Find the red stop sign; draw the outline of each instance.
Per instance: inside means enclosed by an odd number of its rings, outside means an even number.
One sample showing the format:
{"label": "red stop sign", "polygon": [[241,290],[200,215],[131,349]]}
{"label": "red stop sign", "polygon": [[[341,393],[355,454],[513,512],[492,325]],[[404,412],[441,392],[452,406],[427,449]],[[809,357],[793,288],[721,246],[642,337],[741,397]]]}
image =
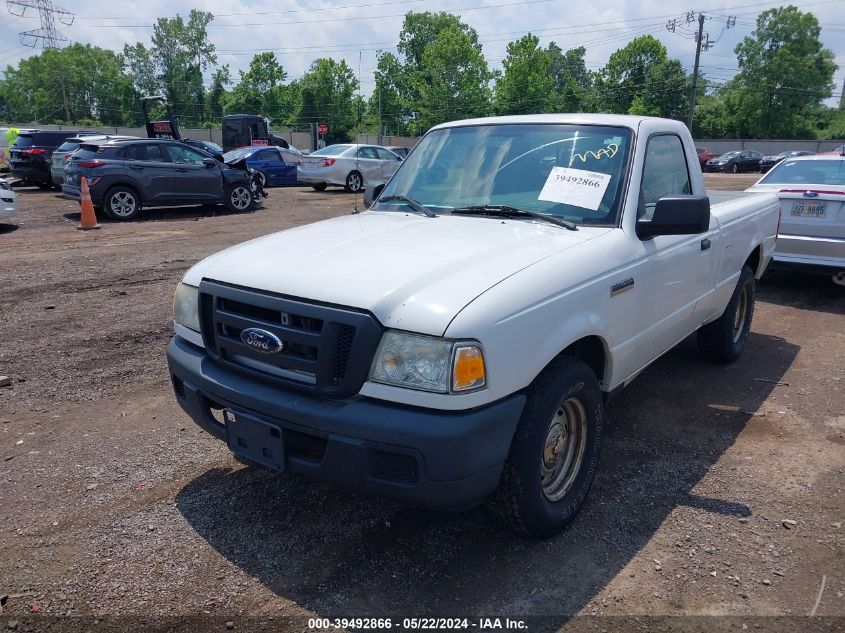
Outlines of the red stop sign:
{"label": "red stop sign", "polygon": [[328,132],[328,126],[325,124],[320,123],[318,127],[318,133],[321,135],[326,135]]}

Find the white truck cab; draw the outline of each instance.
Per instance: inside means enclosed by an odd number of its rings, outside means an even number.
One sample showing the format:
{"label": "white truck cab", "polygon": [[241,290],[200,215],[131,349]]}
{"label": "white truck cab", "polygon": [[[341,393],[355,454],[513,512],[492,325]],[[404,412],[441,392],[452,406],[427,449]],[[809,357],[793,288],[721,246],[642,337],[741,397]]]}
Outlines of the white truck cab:
{"label": "white truck cab", "polygon": [[368,211],[271,234],[213,255],[188,270],[176,292],[175,335],[167,351],[177,401],[199,425],[226,442],[236,455],[277,470],[287,469],[426,506],[451,509],[489,501],[515,530],[539,537],[557,533],[575,517],[593,481],[604,427],[604,402],[662,354],[696,330],[702,352],[713,361],[730,362],[743,350],[753,316],[754,282],[765,270],[775,244],[779,204],[774,194],[740,195],[713,203],[707,196],[692,139],[683,123],[648,117],[582,114],[501,117],[453,122],[430,129],[386,185],[367,189]]}

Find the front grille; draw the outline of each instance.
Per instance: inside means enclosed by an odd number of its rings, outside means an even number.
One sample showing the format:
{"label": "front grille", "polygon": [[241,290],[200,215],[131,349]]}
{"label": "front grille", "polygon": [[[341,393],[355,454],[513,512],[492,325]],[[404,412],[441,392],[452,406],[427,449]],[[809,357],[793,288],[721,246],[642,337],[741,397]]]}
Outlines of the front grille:
{"label": "front grille", "polygon": [[[383,328],[371,314],[353,309],[319,304],[300,299],[262,292],[203,279],[200,285],[200,322],[206,348],[213,359],[239,371],[270,381],[328,397],[343,398],[357,393],[365,379]],[[277,353],[265,354],[241,342],[241,332],[248,328],[259,328],[273,334],[283,342],[283,348]]]}

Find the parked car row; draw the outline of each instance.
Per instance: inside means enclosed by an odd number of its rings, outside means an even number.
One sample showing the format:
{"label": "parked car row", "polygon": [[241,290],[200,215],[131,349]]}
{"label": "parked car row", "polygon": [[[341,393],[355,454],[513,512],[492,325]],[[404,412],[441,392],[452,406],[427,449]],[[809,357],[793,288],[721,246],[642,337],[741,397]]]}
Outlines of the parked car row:
{"label": "parked car row", "polygon": [[[759,152],[754,150],[742,150],[730,151],[717,156],[705,148],[696,148],[698,159],[703,171],[708,172],[728,172],[732,173],[757,171],[765,173],[782,161],[788,158],[816,155],[816,152],[800,150],[792,150],[773,155],[763,155]],[[845,144],[827,152],[823,152],[819,155],[845,155]]]}

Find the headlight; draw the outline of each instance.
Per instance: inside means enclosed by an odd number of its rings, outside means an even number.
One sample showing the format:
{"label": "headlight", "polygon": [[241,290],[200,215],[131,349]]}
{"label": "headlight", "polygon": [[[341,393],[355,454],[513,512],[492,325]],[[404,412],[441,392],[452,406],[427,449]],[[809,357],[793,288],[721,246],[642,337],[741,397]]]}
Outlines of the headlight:
{"label": "headlight", "polygon": [[477,343],[453,341],[440,338],[395,331],[389,331],[384,334],[377,350],[370,374],[370,379],[376,382],[409,388],[442,393],[466,391],[482,387],[486,384],[486,372],[483,351]]}
{"label": "headlight", "polygon": [[200,332],[200,328],[198,302],[199,295],[198,288],[184,283],[178,283],[174,298],[174,305],[173,309],[174,321],[196,332]]}

